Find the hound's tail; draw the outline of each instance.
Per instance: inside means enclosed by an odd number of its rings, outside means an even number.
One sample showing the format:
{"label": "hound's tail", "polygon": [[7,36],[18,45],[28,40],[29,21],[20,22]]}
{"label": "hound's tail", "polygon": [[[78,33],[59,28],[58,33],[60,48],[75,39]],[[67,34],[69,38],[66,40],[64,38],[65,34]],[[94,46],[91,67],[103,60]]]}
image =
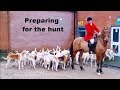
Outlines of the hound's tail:
{"label": "hound's tail", "polygon": [[7,60],[7,58],[3,57],[1,57],[5,60]]}

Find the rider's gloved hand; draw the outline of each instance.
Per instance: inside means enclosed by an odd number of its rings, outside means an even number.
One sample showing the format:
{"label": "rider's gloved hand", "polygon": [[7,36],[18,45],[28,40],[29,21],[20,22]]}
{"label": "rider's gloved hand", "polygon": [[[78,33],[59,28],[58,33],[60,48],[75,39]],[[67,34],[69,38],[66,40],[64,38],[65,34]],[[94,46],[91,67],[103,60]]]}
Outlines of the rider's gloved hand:
{"label": "rider's gloved hand", "polygon": [[97,33],[100,35],[101,35],[101,32]]}
{"label": "rider's gloved hand", "polygon": [[101,34],[101,32],[100,32],[96,35],[100,36]]}

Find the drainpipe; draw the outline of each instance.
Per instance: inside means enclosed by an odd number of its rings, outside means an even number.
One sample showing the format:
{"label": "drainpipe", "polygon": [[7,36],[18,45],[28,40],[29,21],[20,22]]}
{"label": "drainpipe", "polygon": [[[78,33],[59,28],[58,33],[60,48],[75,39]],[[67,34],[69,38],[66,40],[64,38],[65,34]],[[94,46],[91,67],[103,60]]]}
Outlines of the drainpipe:
{"label": "drainpipe", "polygon": [[76,19],[77,15],[77,11],[74,11],[74,39],[75,39],[76,27],[76,23],[77,17]]}

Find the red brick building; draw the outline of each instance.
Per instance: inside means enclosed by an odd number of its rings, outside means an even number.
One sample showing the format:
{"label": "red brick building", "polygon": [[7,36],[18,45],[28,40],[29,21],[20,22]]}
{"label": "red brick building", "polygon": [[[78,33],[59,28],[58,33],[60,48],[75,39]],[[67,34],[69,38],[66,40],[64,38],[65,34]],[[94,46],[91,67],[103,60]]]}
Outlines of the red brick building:
{"label": "red brick building", "polygon": [[[29,12],[30,11],[26,12],[22,11],[23,12],[16,12],[8,11],[10,12],[4,11],[0,11],[0,49],[4,49],[19,50],[26,49],[33,50],[34,47],[41,49],[42,47],[49,48],[53,48],[57,46],[58,45],[62,47],[63,48],[69,48],[71,43],[74,38],[74,34],[75,28],[76,27],[78,26],[78,22],[83,22],[83,26],[84,26],[86,22],[86,18],[89,16],[91,16],[97,27],[101,30],[105,27],[106,28],[115,25],[116,20],[119,15],[120,17],[120,11],[77,11],[76,13],[67,11],[52,11],[46,12],[48,11]],[[56,32],[52,33],[31,33],[25,33],[21,32],[17,33],[21,28],[21,26],[25,26],[24,25],[32,27],[37,26],[34,24],[30,24],[26,25],[21,23],[23,22],[21,18],[26,18],[24,17],[39,18],[57,18],[61,19],[61,20],[59,24],[60,25],[50,24],[51,27],[62,27],[64,28],[64,32],[59,32],[61,33]],[[50,25],[46,24],[42,24],[38,26],[41,27],[46,27],[46,28]],[[110,43],[109,41],[108,48],[110,47]],[[108,28],[109,30],[111,29],[109,28]]]}

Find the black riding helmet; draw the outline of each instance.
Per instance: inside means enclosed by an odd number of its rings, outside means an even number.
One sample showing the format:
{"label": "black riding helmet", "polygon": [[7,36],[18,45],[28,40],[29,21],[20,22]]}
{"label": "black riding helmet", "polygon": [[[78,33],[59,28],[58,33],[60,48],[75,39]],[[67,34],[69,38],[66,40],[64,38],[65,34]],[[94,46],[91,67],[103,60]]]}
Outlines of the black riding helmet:
{"label": "black riding helmet", "polygon": [[92,18],[90,17],[88,17],[87,20],[88,21],[92,20]]}

